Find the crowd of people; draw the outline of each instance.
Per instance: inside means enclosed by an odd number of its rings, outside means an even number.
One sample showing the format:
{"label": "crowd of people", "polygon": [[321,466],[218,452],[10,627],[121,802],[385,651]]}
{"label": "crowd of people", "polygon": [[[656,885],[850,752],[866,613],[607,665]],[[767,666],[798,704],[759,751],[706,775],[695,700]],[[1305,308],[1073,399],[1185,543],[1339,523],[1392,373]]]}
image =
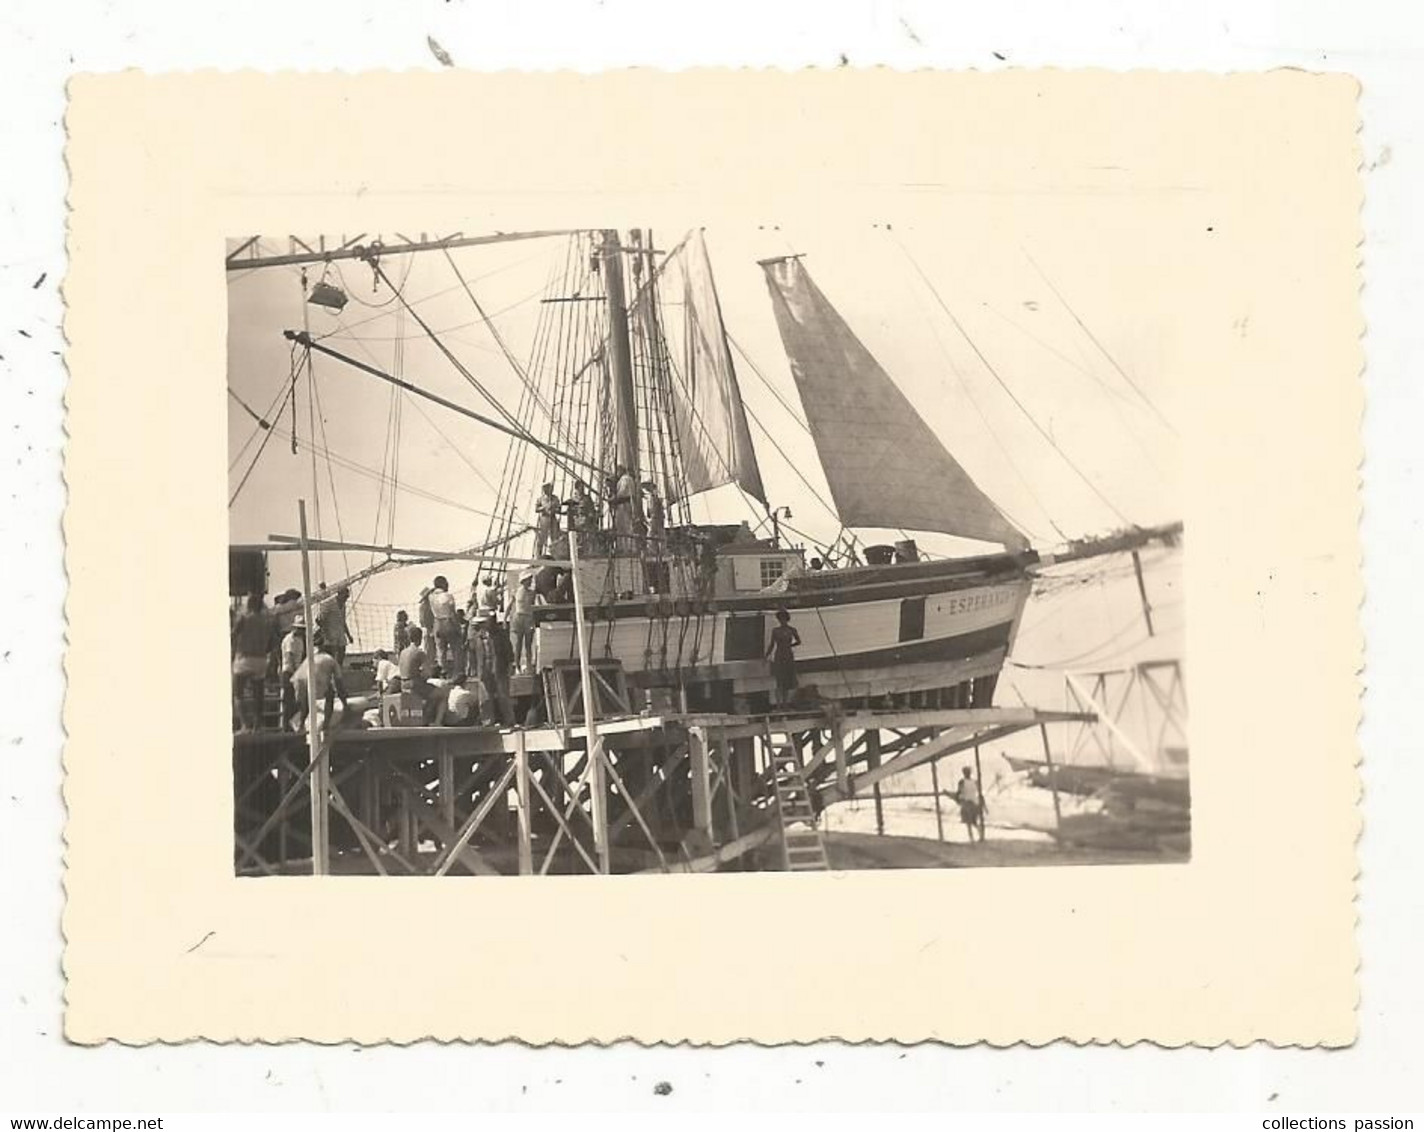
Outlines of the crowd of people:
{"label": "crowd of people", "polygon": [[[468,722],[476,711],[484,721],[508,726],[515,721],[510,677],[535,669],[534,611],[539,604],[572,602],[572,571],[551,563],[525,571],[511,589],[491,574],[477,576],[463,605],[455,596],[445,575],[438,576],[419,593],[415,621],[404,608],[395,614],[390,647],[374,651],[375,696],[408,691],[424,705],[426,722]],[[233,614],[231,626],[234,723],[240,733],[256,731],[272,724],[265,716],[268,690],[275,681],[281,690],[279,727],[300,730],[315,706],[321,718],[340,718],[348,700],[341,674],[353,637],[348,619],[349,590],[342,586],[316,603],[311,614],[316,631],[308,633],[300,590],[291,589],[277,595],[270,607],[261,594],[250,595]],[[311,665],[306,664],[309,648],[316,657]]]}
{"label": "crowd of people", "polygon": [[279,726],[299,730],[313,712],[333,721],[346,699],[341,672],[352,637],[347,618],[350,591],[342,586],[313,607],[314,631],[308,633],[300,590],[290,589],[277,596],[269,608],[262,594],[250,594],[232,618],[231,631],[234,716],[240,734],[263,729],[268,681],[278,681],[281,690]]}

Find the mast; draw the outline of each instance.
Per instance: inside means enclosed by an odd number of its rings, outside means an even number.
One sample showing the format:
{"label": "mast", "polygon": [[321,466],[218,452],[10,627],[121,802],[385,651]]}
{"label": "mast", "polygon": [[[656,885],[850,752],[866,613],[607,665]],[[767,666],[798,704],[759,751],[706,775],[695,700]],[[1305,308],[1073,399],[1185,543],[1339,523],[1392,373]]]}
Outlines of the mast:
{"label": "mast", "polygon": [[601,260],[609,318],[609,356],[611,364],[612,397],[615,419],[617,461],[631,473],[635,483],[639,481],[638,452],[638,422],[629,337],[629,325],[619,238],[616,230],[604,230]]}

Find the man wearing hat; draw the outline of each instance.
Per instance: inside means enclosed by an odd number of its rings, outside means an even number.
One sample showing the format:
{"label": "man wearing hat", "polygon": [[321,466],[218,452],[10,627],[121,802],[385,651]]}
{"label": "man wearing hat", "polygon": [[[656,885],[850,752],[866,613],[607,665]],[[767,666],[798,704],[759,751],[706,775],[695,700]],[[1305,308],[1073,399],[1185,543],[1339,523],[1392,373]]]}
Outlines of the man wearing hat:
{"label": "man wearing hat", "polygon": [[559,515],[562,505],[554,493],[553,482],[542,484],[542,491],[535,504],[536,522],[534,558],[542,557],[547,549],[560,533]]}
{"label": "man wearing hat", "polygon": [[302,606],[302,592],[293,588],[289,588],[275,598],[272,607],[272,612],[279,637],[286,636],[296,619],[301,616]]}
{"label": "man wearing hat", "polygon": [[283,728],[287,729],[297,712],[297,696],[293,678],[306,653],[306,630],[303,615],[298,611],[279,646],[280,662],[280,679]]}

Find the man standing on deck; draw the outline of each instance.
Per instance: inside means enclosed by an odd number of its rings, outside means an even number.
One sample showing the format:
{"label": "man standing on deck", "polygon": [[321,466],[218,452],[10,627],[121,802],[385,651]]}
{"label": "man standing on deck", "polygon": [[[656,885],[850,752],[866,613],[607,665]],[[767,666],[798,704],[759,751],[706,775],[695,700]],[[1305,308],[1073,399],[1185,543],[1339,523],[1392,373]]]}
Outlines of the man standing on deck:
{"label": "man standing on deck", "polygon": [[427,644],[431,644],[433,640],[434,626],[434,617],[430,604],[430,596],[433,591],[431,587],[424,587],[420,592],[418,603],[418,620],[423,635],[426,639]]}
{"label": "man standing on deck", "polygon": [[982,793],[971,768],[967,766],[962,770],[962,776],[956,787],[955,797],[960,809],[962,820],[967,829],[969,840],[972,844],[977,830],[979,842],[984,842],[984,826],[983,822],[985,810]]}
{"label": "man standing on deck", "polygon": [[542,491],[535,504],[536,515],[534,557],[542,557],[560,533],[559,513],[562,507],[553,490],[554,484],[550,482],[542,485]]}
{"label": "man standing on deck", "polygon": [[471,658],[471,669],[480,681],[488,711],[486,718],[492,718],[501,726],[511,726],[515,721],[509,685],[513,654],[509,640],[491,614],[481,618],[475,635]]}
{"label": "man standing on deck", "polygon": [[338,588],[333,598],[321,604],[316,614],[317,630],[321,635],[328,651],[338,666],[342,665],[351,639],[347,619],[347,604],[351,593],[345,586]]}
{"label": "man standing on deck", "polygon": [[425,722],[430,722],[433,713],[435,724],[440,723],[443,717],[446,694],[444,689],[430,683],[431,667],[430,661],[422,645],[424,636],[419,627],[412,627],[410,632],[411,642],[399,657],[398,667],[402,690],[419,698],[423,706]]}
{"label": "man standing on deck", "polygon": [[282,700],[282,724],[284,728],[290,727],[298,712],[297,692],[293,680],[296,673],[306,655],[306,624],[299,613],[290,629],[282,639],[280,646],[280,672]]}
{"label": "man standing on deck", "polygon": [[[240,733],[246,733],[259,730],[262,720],[266,679],[270,656],[276,641],[275,624],[261,594],[254,593],[248,596],[245,609],[237,616],[232,629],[232,659],[233,693],[236,704]],[[252,707],[248,705],[248,691],[252,692]]]}
{"label": "man standing on deck", "polygon": [[666,532],[666,515],[664,503],[658,492],[654,480],[644,481],[642,486],[645,497],[644,508],[648,536],[656,544],[661,542]]}
{"label": "man standing on deck", "polygon": [[510,600],[509,623],[513,639],[513,651],[518,671],[532,671],[534,666],[533,648],[535,595],[530,574],[520,576],[519,584]]}
{"label": "man standing on deck", "polygon": [[338,725],[345,708],[346,695],[340,674],[340,667],[329,646],[317,633],[312,643],[311,655],[297,668],[293,678],[299,705],[298,717],[293,722],[293,729],[300,732],[305,722],[324,730],[332,730]]}
{"label": "man standing on deck", "polygon": [[278,637],[284,637],[291,629],[296,620],[301,617],[303,605],[301,592],[296,589],[288,589],[274,600],[272,612]]}
{"label": "man standing on deck", "polygon": [[493,576],[485,575],[480,580],[475,591],[475,605],[477,618],[487,612],[494,613],[498,606],[498,591]]}
{"label": "man standing on deck", "polygon": [[634,553],[635,516],[635,506],[638,496],[638,487],[632,475],[626,467],[619,465],[616,470],[615,483],[612,502],[616,552],[626,554]]}
{"label": "man standing on deck", "polygon": [[408,614],[404,609],[397,612],[393,632],[393,648],[397,658],[410,642],[409,633],[410,629]]}
{"label": "man standing on deck", "polygon": [[443,576],[437,576],[428,597],[434,628],[436,661],[445,676],[451,676],[454,670],[455,652],[458,641],[459,627],[456,615],[456,600],[450,592],[447,579]]}
{"label": "man standing on deck", "polygon": [[572,498],[565,503],[570,529],[575,531],[583,538],[588,538],[597,534],[600,526],[600,513],[598,505],[590,493],[584,481],[580,479],[575,481]]}
{"label": "man standing on deck", "polygon": [[777,626],[772,629],[766,655],[769,661],[774,684],[774,705],[783,707],[790,704],[796,692],[797,684],[794,651],[802,642],[796,629],[791,625],[789,611],[781,609],[776,612]]}

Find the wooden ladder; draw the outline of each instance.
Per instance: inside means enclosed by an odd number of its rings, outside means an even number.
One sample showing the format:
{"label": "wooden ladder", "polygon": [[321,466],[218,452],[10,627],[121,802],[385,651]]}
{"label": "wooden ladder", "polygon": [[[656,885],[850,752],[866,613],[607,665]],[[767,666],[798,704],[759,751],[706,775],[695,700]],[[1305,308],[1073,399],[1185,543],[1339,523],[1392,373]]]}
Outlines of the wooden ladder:
{"label": "wooden ladder", "polygon": [[829,871],[830,866],[822,834],[817,826],[809,789],[803,774],[799,753],[792,742],[777,743],[768,722],[764,735],[770,755],[772,779],[775,792],[775,811],[783,852],[783,866],[786,871]]}

